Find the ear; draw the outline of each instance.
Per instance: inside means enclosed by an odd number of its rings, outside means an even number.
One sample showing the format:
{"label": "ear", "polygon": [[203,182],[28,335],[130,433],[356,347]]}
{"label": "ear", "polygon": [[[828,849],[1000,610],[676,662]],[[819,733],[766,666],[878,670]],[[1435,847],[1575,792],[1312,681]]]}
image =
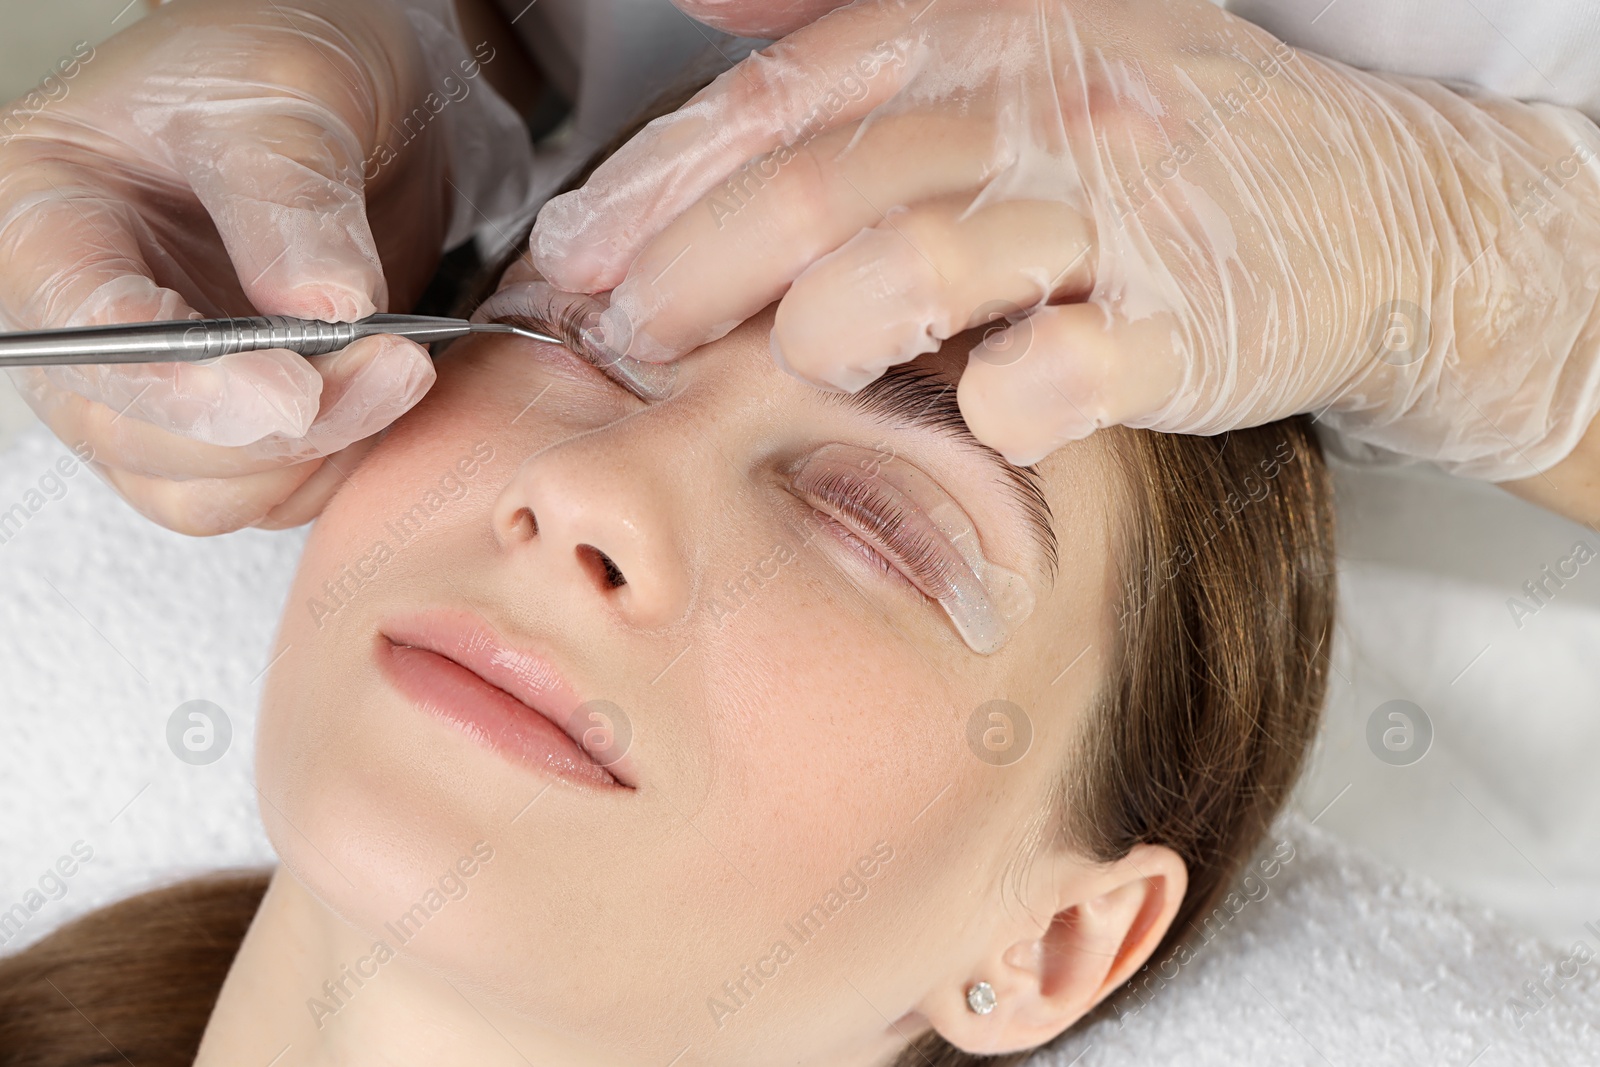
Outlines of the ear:
{"label": "ear", "polygon": [[[981,956],[931,993],[918,1010],[943,1038],[968,1053],[993,1054],[1032,1049],[1057,1037],[1135,973],[1155,950],[1171,925],[1187,889],[1187,868],[1176,852],[1164,846],[1140,845],[1115,864],[1089,866],[1069,856],[1040,857],[1030,872],[1023,910],[995,901],[1000,918]],[[995,1008],[980,1016],[968,1006],[967,991],[980,980],[994,988]]]}

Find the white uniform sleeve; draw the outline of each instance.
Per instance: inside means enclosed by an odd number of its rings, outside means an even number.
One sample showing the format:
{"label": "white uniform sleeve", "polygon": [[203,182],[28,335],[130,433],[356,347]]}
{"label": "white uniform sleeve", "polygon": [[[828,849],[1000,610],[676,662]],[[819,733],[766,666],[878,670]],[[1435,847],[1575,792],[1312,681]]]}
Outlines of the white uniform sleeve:
{"label": "white uniform sleeve", "polygon": [[[571,116],[558,135],[536,145],[534,174],[517,238],[523,237],[538,208],[662,92],[694,80],[707,81],[766,41],[732,37],[694,21],[667,0],[536,0],[497,0],[543,71],[558,91],[573,103]],[[491,234],[481,234],[479,248],[492,256]]]}
{"label": "white uniform sleeve", "polygon": [[506,241],[516,240],[508,230],[524,212],[534,180],[533,152],[524,120],[490,85],[482,70],[497,58],[490,42],[465,42],[451,0],[397,0],[416,30],[429,66],[429,93],[411,113],[398,119],[401,133],[412,138],[430,123],[442,123],[450,163],[453,203],[445,246],[450,249],[482,229],[503,231]]}
{"label": "white uniform sleeve", "polygon": [[1474,84],[1514,99],[1547,101],[1575,109],[1600,122],[1600,5],[1592,0],[1223,0],[1223,6],[1293,45],[1363,69]]}

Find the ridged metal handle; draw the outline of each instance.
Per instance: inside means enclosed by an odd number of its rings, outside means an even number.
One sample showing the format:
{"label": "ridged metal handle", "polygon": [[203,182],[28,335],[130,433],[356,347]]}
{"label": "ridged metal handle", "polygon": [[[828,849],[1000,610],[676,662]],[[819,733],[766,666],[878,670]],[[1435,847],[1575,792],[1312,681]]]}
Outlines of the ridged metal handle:
{"label": "ridged metal handle", "polygon": [[478,330],[535,334],[518,328],[493,324],[474,325],[465,320],[426,316],[377,314],[355,322],[338,323],[281,316],[258,316],[195,320],[182,320],[20,332],[0,332],[0,368],[7,367],[158,362],[200,362],[244,351],[286,349],[310,358],[343,350],[357,340],[378,334],[395,334],[423,344],[440,344]]}
{"label": "ridged metal handle", "polygon": [[305,320],[281,316],[256,316],[199,321],[185,332],[183,342],[184,351],[198,353],[189,357],[196,360],[215,358],[240,352],[268,349],[287,349],[308,357],[323,355],[345,348],[358,338],[358,324],[349,322],[337,323],[318,320]]}

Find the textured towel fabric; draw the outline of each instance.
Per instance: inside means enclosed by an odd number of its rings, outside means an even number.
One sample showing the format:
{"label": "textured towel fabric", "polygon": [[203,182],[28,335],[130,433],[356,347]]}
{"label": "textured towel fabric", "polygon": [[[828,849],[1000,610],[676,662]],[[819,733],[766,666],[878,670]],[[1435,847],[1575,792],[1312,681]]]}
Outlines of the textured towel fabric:
{"label": "textured towel fabric", "polygon": [[[166,531],[137,515],[40,425],[23,432],[0,457],[0,953],[17,947],[71,916],[109,902],[164,877],[222,866],[267,863],[273,858],[256,811],[251,744],[262,669],[304,532],[246,532],[222,538],[196,539]],[[179,705],[196,698],[214,702],[230,719],[234,736],[222,758],[206,766],[182,763],[167,746],[167,720]],[[25,905],[26,922],[6,923],[7,909]],[[46,876],[64,856],[71,876]],[[71,850],[79,842],[93,857],[79,864]]]}
{"label": "textured towel fabric", "polygon": [[1455,900],[1433,883],[1403,874],[1357,852],[1296,815],[1281,820],[1263,856],[1293,854],[1270,878],[1240,879],[1231,906],[1191,935],[1188,963],[1159,969],[1147,986],[1125,991],[1114,1001],[1116,1016],[1062,1040],[1028,1062],[1036,1067],[1129,1067],[1211,1065],[1234,1067],[1425,1067],[1567,1067],[1600,1065],[1600,901],[1594,901],[1594,921],[1569,943],[1559,946],[1516,934],[1486,909]]}
{"label": "textured towel fabric", "polygon": [[[270,863],[272,856],[257,816],[250,743],[266,654],[305,532],[251,532],[198,540],[164,531],[136,515],[41,428],[33,428],[0,457],[0,950],[13,951],[67,919],[150,884],[217,867]],[[1117,999],[1117,1017],[1035,1059],[1040,1065],[1253,1064],[1421,1065],[1600,1064],[1600,900],[1592,907],[1593,932],[1578,924],[1559,945],[1527,938],[1480,908],[1453,901],[1438,887],[1365,858],[1329,835],[1290,816],[1269,848],[1292,847],[1294,857],[1239,888],[1232,913],[1201,929],[1188,963]],[[229,718],[234,738],[218,760],[201,766],[181,761],[168,741],[173,710],[191,700],[210,700]],[[1573,946],[1582,938],[1593,960],[1577,961]],[[1529,994],[1524,983],[1545,983],[1548,992]]]}

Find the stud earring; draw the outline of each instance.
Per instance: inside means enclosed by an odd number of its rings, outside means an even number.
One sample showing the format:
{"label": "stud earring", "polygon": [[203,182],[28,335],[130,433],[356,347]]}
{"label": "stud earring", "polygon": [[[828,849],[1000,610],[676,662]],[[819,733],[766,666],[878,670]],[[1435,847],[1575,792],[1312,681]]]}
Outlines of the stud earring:
{"label": "stud earring", "polygon": [[966,993],[966,998],[970,1011],[980,1015],[985,1015],[993,1011],[996,1005],[996,997],[993,987],[985,981],[979,981],[968,989]]}

